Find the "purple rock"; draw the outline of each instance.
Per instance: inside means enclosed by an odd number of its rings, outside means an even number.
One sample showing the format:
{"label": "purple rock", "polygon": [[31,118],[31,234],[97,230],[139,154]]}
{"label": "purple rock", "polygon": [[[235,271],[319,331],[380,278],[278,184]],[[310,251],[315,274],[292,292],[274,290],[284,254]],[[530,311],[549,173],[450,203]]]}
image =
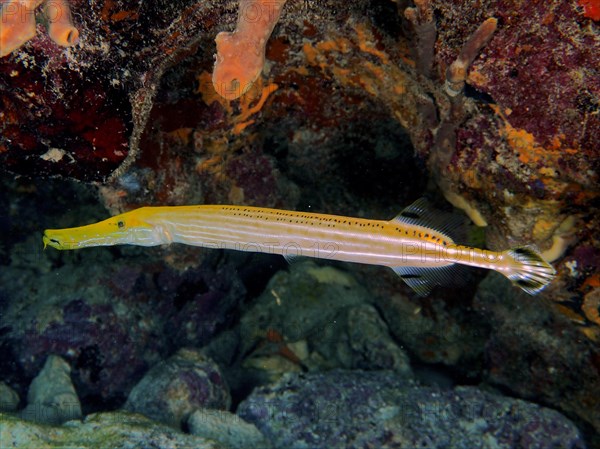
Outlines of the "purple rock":
{"label": "purple rock", "polygon": [[198,352],[190,349],[182,349],[169,359],[154,366],[134,388],[131,392],[125,406],[126,410],[141,413],[158,421],[179,427],[196,409],[228,409],[231,402],[229,391],[217,366],[212,360]]}
{"label": "purple rock", "polygon": [[16,385],[23,394],[30,380],[38,373],[49,354],[60,355],[71,365],[73,382],[86,412],[122,405],[130,391],[151,365],[184,345],[198,345],[210,338],[227,323],[244,290],[233,269],[226,264],[204,264],[181,272],[167,268],[164,262],[156,258],[118,257],[118,253],[102,250],[94,255],[93,251],[79,254],[61,252],[60,266],[41,273],[31,261],[25,267],[15,263],[4,267],[0,275],[3,320],[0,326],[0,349],[4,379]]}
{"label": "purple rock", "polygon": [[398,378],[397,374],[389,371],[368,372],[352,371],[333,371],[325,373],[287,375],[274,385],[257,389],[238,407],[238,413],[243,419],[256,425],[273,443],[275,448],[359,448],[372,447],[383,448],[416,447],[441,448],[450,447],[474,449],[492,447],[505,449],[521,447],[583,449],[585,445],[577,428],[560,413],[531,403],[482,391],[475,387],[461,387],[445,390],[417,385]]}

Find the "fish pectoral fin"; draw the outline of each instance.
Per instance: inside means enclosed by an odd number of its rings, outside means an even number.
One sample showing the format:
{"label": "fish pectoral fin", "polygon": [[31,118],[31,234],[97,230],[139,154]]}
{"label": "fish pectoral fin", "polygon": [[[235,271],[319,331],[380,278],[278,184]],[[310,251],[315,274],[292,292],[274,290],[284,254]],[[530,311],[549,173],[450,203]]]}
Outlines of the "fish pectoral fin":
{"label": "fish pectoral fin", "polygon": [[454,264],[441,267],[415,267],[407,266],[391,267],[399,277],[420,296],[425,297],[438,285],[455,285],[462,278],[456,275],[460,273],[461,269],[460,265]]}

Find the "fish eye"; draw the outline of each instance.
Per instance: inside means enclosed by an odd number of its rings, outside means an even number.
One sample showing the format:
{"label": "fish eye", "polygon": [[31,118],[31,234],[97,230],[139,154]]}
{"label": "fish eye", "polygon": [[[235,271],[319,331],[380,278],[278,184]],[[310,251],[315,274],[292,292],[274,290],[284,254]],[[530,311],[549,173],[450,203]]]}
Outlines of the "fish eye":
{"label": "fish eye", "polygon": [[125,225],[124,221],[118,221],[117,224],[118,228],[123,228]]}

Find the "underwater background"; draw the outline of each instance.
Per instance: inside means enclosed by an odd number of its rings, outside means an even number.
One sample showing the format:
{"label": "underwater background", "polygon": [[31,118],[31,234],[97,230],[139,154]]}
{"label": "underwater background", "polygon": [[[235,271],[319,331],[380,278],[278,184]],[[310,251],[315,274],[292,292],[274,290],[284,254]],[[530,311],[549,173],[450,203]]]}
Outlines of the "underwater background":
{"label": "underwater background", "polygon": [[[0,437],[0,447],[166,448],[600,448],[600,142],[600,3],[596,0],[503,1],[429,0],[277,0],[37,1],[25,7],[22,1],[2,0],[0,13]],[[43,248],[42,231],[88,224],[145,205],[238,204],[388,220],[423,195],[439,208],[468,216],[464,232],[471,245],[497,250],[535,244],[558,271],[555,280],[537,296],[529,296],[497,273],[472,269],[459,286],[441,286],[422,299],[386,267],[306,259],[288,265],[281,256],[183,246],[90,248],[71,252]],[[236,30],[243,49],[233,57],[233,90],[222,89],[232,80],[215,70],[215,63],[228,63],[226,51],[214,45],[218,33]]]}

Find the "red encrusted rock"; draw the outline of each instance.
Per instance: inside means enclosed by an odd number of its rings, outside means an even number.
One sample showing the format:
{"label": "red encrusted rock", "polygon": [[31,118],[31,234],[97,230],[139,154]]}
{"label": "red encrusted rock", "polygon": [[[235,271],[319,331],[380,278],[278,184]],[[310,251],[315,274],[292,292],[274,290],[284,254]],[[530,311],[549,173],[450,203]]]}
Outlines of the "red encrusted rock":
{"label": "red encrusted rock", "polygon": [[132,160],[137,152],[139,136],[146,123],[156,86],[164,70],[184,54],[197,50],[198,33],[216,34],[216,26],[225,11],[237,3],[233,0],[224,2],[183,0],[145,3],[129,0],[118,0],[96,4],[75,0],[71,4],[75,25],[79,31],[79,43],[66,50],[56,45],[45,32],[40,32],[26,44],[11,54],[0,59],[0,88],[3,92],[0,111],[0,162],[5,169],[32,176],[47,176],[60,175],[87,181],[103,181],[126,160]]}
{"label": "red encrusted rock", "polygon": [[[437,13],[436,67],[439,79],[457,56],[464,42],[486,18],[492,16],[498,19],[498,29],[468,71],[467,111],[448,135],[448,146],[436,145],[423,154],[447,198],[487,224],[487,247],[502,248],[524,242],[537,244],[555,259],[561,257],[569,247],[563,242],[570,239],[572,245],[578,238],[584,246],[589,244],[597,224],[595,207],[599,196],[600,148],[597,137],[600,133],[600,37],[597,26],[576,3],[554,0],[547,2],[484,0],[474,10],[468,1],[431,1]],[[577,222],[566,233],[560,227],[570,220]]]}
{"label": "red encrusted rock", "polygon": [[[474,145],[459,134],[458,146],[473,152],[496,148],[500,153],[506,146],[513,154],[514,163],[503,157],[510,175],[534,180],[541,178],[548,196],[563,198],[570,183],[594,189],[600,167],[598,163],[600,125],[600,36],[596,25],[584,16],[574,2],[555,0],[549,2],[511,2],[487,0],[474,11],[467,2],[433,2],[440,11],[438,50],[440,67],[450,64],[456,55],[456,46],[486,17],[493,16],[499,19],[498,29],[470,70],[468,81],[472,87],[491,96],[497,107],[485,125],[496,138],[485,145]],[[465,137],[479,139],[479,125]]]}

